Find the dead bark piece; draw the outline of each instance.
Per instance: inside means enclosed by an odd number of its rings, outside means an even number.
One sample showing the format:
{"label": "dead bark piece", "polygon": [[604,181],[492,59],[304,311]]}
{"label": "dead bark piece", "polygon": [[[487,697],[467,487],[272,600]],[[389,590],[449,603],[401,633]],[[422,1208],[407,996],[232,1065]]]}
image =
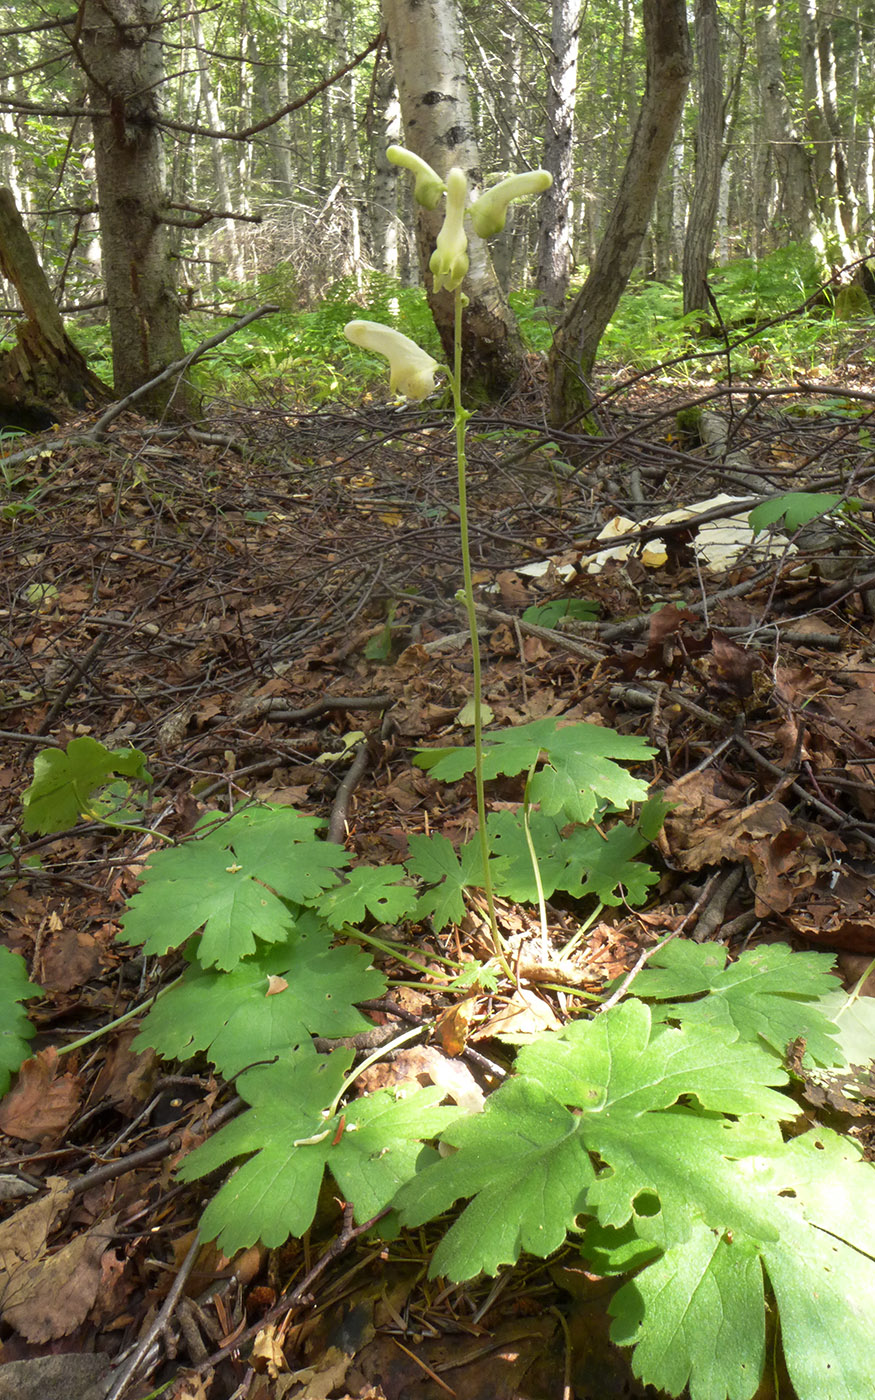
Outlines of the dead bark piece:
{"label": "dead bark piece", "polygon": [[76,410],[110,400],[110,391],[88,367],[86,360],[67,335],[48,282],[9,189],[0,186],[0,273],[15,287],[25,315],[15,328],[16,346],[0,357],[0,426],[12,426],[31,431],[43,430]]}

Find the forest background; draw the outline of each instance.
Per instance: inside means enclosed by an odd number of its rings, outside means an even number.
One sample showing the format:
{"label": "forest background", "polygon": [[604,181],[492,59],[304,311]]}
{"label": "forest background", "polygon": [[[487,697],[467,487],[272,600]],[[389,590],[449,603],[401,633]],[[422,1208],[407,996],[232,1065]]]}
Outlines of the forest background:
{"label": "forest background", "polygon": [[[551,417],[568,418],[581,401],[556,359],[587,376],[626,280],[648,292],[612,353],[633,362],[662,339],[672,350],[711,314],[705,274],[736,265],[727,320],[754,321],[777,295],[780,311],[866,251],[875,202],[875,128],[872,66],[875,17],[868,6],[700,1],[691,7],[692,41],[683,5],[568,3],[492,9],[440,0],[425,12],[394,0],[384,8],[334,1],[318,12],[289,2],[188,8],[128,0],[108,6],[20,6],[4,31],[0,78],[0,173],[48,272],[52,293],[97,374],[112,381],[105,326],[110,317],[116,393],[125,393],[212,330],[215,316],[237,316],[268,299],[293,318],[251,330],[249,347],[263,351],[291,394],[328,396],[367,373],[367,360],[336,338],[353,302],[438,345],[419,298],[397,296],[422,278],[413,229],[429,237],[407,184],[384,156],[388,145],[405,139],[437,166],[459,163],[486,186],[509,171],[545,166],[555,183],[542,200],[514,208],[486,266],[476,271],[488,311],[465,324],[469,374],[491,396],[506,392],[521,367],[520,324],[528,345],[547,350],[561,308],[568,323],[553,349]],[[565,305],[571,281],[584,289],[585,309]],[[448,313],[430,296],[445,347]],[[252,364],[240,342],[231,356],[245,372]]]}
{"label": "forest background", "polygon": [[[517,1394],[520,1326],[546,1397],[615,1382],[625,1393],[847,1400],[873,1387],[868,1301],[875,1291],[871,1106],[873,917],[871,390],[870,238],[875,214],[875,6],[664,1],[485,6],[386,0],[382,8],[86,0],[74,10],[24,0],[0,32],[0,254],[8,331],[0,347],[4,547],[0,1033],[0,1121],[10,1190],[0,1358],[42,1400],[44,1360],[97,1359],[104,1396],[277,1397],[326,1368],[324,1389],[383,1395],[451,1370],[455,1393]],[[471,233],[461,326],[467,416],[443,389],[421,406],[387,404],[383,370],[342,335],[351,318],[387,321],[451,364],[455,304],[427,269],[442,211],[415,206],[410,179],[385,157],[396,142],[487,189],[510,172],[547,168],[550,192],[515,204],[489,247]],[[395,1312],[337,1357],[325,1317],[375,1300],[347,1290],[342,1270],[358,1248]],[[700,554],[688,521],[651,526],[650,512],[727,487],[699,525],[742,529],[741,553]],[[463,532],[469,630],[457,631],[466,421],[476,570]],[[459,740],[486,715],[491,810],[470,836],[483,768]],[[620,509],[635,517],[634,558],[605,561],[595,537]],[[368,1231],[391,1208],[407,1230],[404,1259]],[[479,697],[478,618],[484,622],[487,707]],[[220,1167],[249,1158],[213,1196]],[[610,1341],[634,1348],[632,1377]],[[435,1219],[471,1197],[449,1230]],[[477,1343],[457,1367],[460,1333]]]}

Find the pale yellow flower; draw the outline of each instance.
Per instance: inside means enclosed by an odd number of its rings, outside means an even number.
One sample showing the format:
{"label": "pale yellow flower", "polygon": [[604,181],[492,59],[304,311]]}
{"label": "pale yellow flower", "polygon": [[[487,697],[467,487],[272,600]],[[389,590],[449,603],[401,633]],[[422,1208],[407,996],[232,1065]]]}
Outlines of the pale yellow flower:
{"label": "pale yellow flower", "polygon": [[454,166],[448,173],[446,181],[446,211],[443,225],[437,237],[435,249],[431,256],[429,265],[434,278],[434,291],[444,288],[453,292],[459,287],[467,274],[469,265],[464,218],[468,194],[468,185],[464,171]]}
{"label": "pale yellow flower", "polygon": [[548,171],[541,169],[507,177],[481,195],[471,206],[470,213],[472,226],[480,238],[487,239],[501,232],[505,226],[508,204],[513,199],[531,194],[540,193],[553,185],[552,177]]}
{"label": "pale yellow flower", "polygon": [[422,400],[435,390],[434,375],[440,364],[400,331],[382,324],[364,320],[353,320],[344,327],[344,334],[350,342],[363,349],[382,355],[388,360],[390,368],[390,387],[393,392],[410,399]]}
{"label": "pale yellow flower", "polygon": [[408,170],[415,175],[414,197],[418,203],[430,210],[435,210],[444,191],[444,183],[434,170],[425,160],[403,147],[394,145],[387,148],[387,159],[392,163]]}

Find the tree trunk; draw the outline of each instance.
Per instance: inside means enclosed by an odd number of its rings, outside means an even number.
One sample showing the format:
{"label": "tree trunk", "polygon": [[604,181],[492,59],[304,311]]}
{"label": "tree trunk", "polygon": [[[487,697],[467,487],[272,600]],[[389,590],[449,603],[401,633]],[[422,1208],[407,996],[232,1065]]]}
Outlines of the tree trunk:
{"label": "tree trunk", "polygon": [[698,85],[698,120],[696,134],[695,178],[683,251],[683,309],[685,315],[694,311],[708,312],[706,280],[712,248],[720,191],[724,126],[723,73],[720,46],[719,21],[716,0],[695,0],[694,31]]}
{"label": "tree trunk", "polygon": [[557,310],[564,306],[573,263],[571,194],[574,162],[573,144],[579,34],[581,18],[581,0],[553,0],[552,23],[552,49],[548,77],[544,166],[553,176],[553,185],[543,196],[539,237],[537,283],[539,301]]}
{"label": "tree trunk", "polygon": [[591,399],[587,382],[594,366],[599,342],[633,271],[645,237],[660,178],[680,119],[693,63],[684,0],[642,0],[646,51],[646,83],[641,108],[615,204],[586,282],[558,328],[548,362],[549,408],[551,422],[560,425],[588,409]]}
{"label": "tree trunk", "polygon": [[831,160],[830,165],[831,183],[830,194],[835,232],[845,261],[850,261],[854,257],[857,232],[858,200],[851,175],[845,138],[837,106],[837,82],[835,53],[832,26],[825,20],[818,16],[818,57],[821,91],[823,100],[825,124],[831,140]]}
{"label": "tree trunk", "polygon": [[90,403],[108,401],[111,396],[107,387],[90,371],[83,356],[67,336],[47,280],[9,189],[0,188],[0,274],[15,287],[26,318],[15,326],[16,347],[0,356],[0,425],[34,430],[43,428]]}
{"label": "tree trunk", "polygon": [[[192,36],[197,56],[199,97],[204,109],[207,125],[215,130],[222,126],[218,103],[211,76],[209,55],[206,49],[197,9],[193,9],[191,14]],[[209,143],[217,203],[225,212],[232,209],[231,187],[223,142],[214,140]],[[214,247],[214,255],[225,256],[228,271],[232,277],[242,277],[242,267],[235,223],[231,218],[222,221],[221,254],[218,247]],[[262,75],[262,68],[257,50],[253,53],[254,37],[250,32],[247,42],[253,74]],[[260,76],[254,80],[260,85],[262,81]]]}
{"label": "tree trunk", "polygon": [[755,21],[758,74],[764,129],[779,182],[781,207],[789,236],[794,241],[822,246],[815,217],[816,203],[811,161],[795,127],[786,93],[783,75],[776,0],[756,0],[756,17]]}
{"label": "tree trunk", "polygon": [[[156,121],[159,115],[158,96],[164,76],[160,38],[162,15],[160,0],[83,0],[79,38],[82,65],[86,75],[94,138],[103,269],[110,317],[115,392],[120,396],[127,394],[184,354],[179,327],[180,312],[165,226],[160,220],[165,202],[163,149]],[[138,403],[142,411],[163,413],[173,397],[177,412],[189,407],[183,386],[172,380]]]}
{"label": "tree trunk", "polygon": [[[452,165],[462,168],[473,190],[482,184],[479,156],[474,138],[466,69],[455,0],[384,0],[384,17],[398,86],[406,145],[444,177]],[[463,373],[467,391],[476,397],[499,398],[515,384],[522,366],[523,347],[516,323],[498,284],[485,244],[470,230],[468,244],[470,267],[463,289],[470,302],[463,312]],[[453,354],[453,295],[445,291],[435,294],[428,261],[443,220],[443,207],[433,212],[417,207],[417,244],[430,308],[448,358]]]}
{"label": "tree trunk", "polygon": [[[502,53],[506,76],[500,119],[499,158],[502,173],[510,173],[516,169],[519,161],[520,139],[522,52],[521,29],[518,16],[509,13],[504,16],[503,25],[505,31]],[[520,242],[520,223],[517,217],[517,210],[512,202],[508,207],[505,227],[490,243],[492,264],[505,297],[511,289],[516,251]]]}
{"label": "tree trunk", "polygon": [[375,260],[385,273],[391,276],[398,276],[398,235],[397,192],[398,168],[389,162],[385,153],[388,146],[398,143],[400,138],[400,111],[394,76],[388,65],[382,67],[375,83],[375,126],[377,137],[373,151],[373,166],[371,182],[371,197],[368,203],[370,218],[370,236]]}

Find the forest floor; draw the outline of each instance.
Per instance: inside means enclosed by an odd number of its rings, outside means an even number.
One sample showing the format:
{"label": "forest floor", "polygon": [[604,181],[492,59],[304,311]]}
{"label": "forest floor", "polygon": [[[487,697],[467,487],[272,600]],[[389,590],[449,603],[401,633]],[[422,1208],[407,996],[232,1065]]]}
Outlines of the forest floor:
{"label": "forest floor", "polygon": [[[0,825],[8,855],[0,888],[0,941],[23,954],[43,994],[30,1004],[36,1050],[0,1107],[3,1258],[10,1270],[0,1304],[0,1367],[1,1400],[92,1400],[161,1393],[179,1400],[272,1400],[293,1395],[511,1400],[648,1395],[607,1335],[611,1282],[584,1274],[571,1251],[463,1287],[427,1281],[429,1230],[392,1244],[344,1238],[340,1205],[327,1196],[306,1239],[227,1261],[209,1246],[187,1261],[206,1188],[176,1183],[173,1169],[232,1095],[202,1057],[180,1067],[132,1050],[128,1023],[65,1055],[62,1049],[148,1000],[172,964],[119,945],[116,925],[155,839],[87,820],[60,834],[20,836],[21,802],[38,750],[84,735],[143,750],[154,782],[144,825],[174,839],[190,832],[206,803],[279,802],[336,822],[354,856],[385,865],[404,857],[408,836],[434,827],[455,841],[472,832],[473,784],[441,785],[409,762],[414,747],[452,742],[471,691],[471,655],[455,594],[461,583],[452,427],[444,413],[376,407],[291,414],[286,408],[222,407],[208,423],[212,441],[122,417],[100,441],[45,435],[40,457],[18,462],[21,443],[8,443],[2,491]],[[538,385],[523,398],[471,423],[469,470],[475,579],[482,604],[486,699],[499,725],[558,715],[645,736],[656,751],[651,778],[675,805],[656,846],[660,880],[645,907],[604,910],[585,939],[584,986],[596,995],[662,934],[721,939],[734,950],[770,939],[835,952],[849,987],[875,958],[875,532],[870,511],[806,529],[763,559],[748,551],[712,566],[697,556],[689,527],[667,535],[667,563],[652,569],[640,536],[634,557],[588,568],[599,529],[617,514],[639,519],[724,492],[747,499],[794,490],[829,490],[875,500],[875,463],[868,435],[875,401],[823,390],[712,403],[728,437],[717,455],[677,432],[678,394],[647,387],[602,410],[602,436],[561,439],[573,472],[537,437]],[[510,1008],[519,1032],[561,1021],[562,998],[530,981],[477,1005],[467,1045],[501,1060],[495,1015]],[[565,632],[520,621],[525,607],[554,598],[592,599],[599,617]],[[371,1010],[385,1021],[395,1003],[430,1027],[453,998],[424,980]],[[403,931],[420,956],[465,950],[482,925],[477,906],[447,940],[422,925]],[[586,912],[558,900],[549,913],[564,942]],[[351,733],[365,736],[356,787],[345,782]],[[857,1105],[850,1127],[870,1144],[874,1120]],[[313,1272],[312,1286],[291,1309],[282,1294]],[[55,1202],[38,1223],[22,1213],[38,1199]],[[421,1074],[447,1051],[436,1034]],[[518,929],[529,916],[507,905],[501,916]],[[519,569],[553,560],[538,579]]]}

